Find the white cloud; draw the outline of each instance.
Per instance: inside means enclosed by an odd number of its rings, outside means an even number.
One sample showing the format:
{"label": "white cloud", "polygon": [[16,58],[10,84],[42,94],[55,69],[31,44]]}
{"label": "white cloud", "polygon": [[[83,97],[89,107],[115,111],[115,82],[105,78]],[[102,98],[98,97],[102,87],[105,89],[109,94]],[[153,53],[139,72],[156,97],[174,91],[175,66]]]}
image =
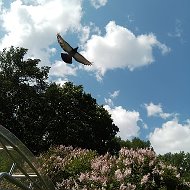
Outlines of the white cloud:
{"label": "white cloud", "polygon": [[176,18],[175,25],[175,31],[171,33],[168,33],[168,36],[172,37],[181,38],[182,36],[183,31],[182,27],[182,23],[181,20],[177,19]]}
{"label": "white cloud", "polygon": [[103,6],[105,6],[108,0],[90,0],[92,5],[97,9]]}
{"label": "white cloud", "polygon": [[2,11],[3,3],[4,2],[0,1],[0,13]]}
{"label": "white cloud", "polygon": [[150,118],[150,116],[154,116],[158,115],[163,112],[162,109],[161,104],[155,105],[157,104],[153,104],[152,102],[149,104],[145,104],[145,108],[147,109],[147,113]]}
{"label": "white cloud", "polygon": [[159,154],[164,154],[168,152],[174,153],[182,151],[186,152],[190,152],[190,145],[189,147],[190,141],[190,124],[189,120],[184,124],[180,124],[177,119],[174,119],[163,124],[161,128],[156,128],[153,133],[152,132],[149,136],[149,139],[155,151]]}
{"label": "white cloud", "polygon": [[85,45],[85,44],[89,38],[91,36],[89,35],[93,35],[95,34],[100,35],[101,33],[100,28],[99,30],[99,26],[98,28],[95,24],[96,23],[90,22],[89,26],[85,26],[81,27],[79,35],[79,37],[82,49]]}
{"label": "white cloud", "polygon": [[154,60],[153,53],[153,47],[158,47],[161,51],[163,55],[171,50],[165,45],[159,42],[154,34],[147,34],[136,36],[129,30],[127,28],[117,25],[114,21],[110,21],[105,28],[107,33],[103,36],[97,35],[92,35],[91,39],[88,40],[85,47],[85,54],[88,59],[94,62],[92,67],[87,68],[87,70],[91,70],[96,72],[97,79],[100,80],[107,70],[119,68],[127,68],[132,71],[136,68],[151,64]]}
{"label": "white cloud", "polygon": [[108,106],[113,107],[114,105],[113,100],[110,98],[105,98],[105,102]]}
{"label": "white cloud", "polygon": [[113,107],[114,106],[113,99],[117,97],[118,97],[120,91],[118,90],[114,91],[113,93],[109,93],[109,98],[105,98],[105,103],[110,106]]}
{"label": "white cloud", "polygon": [[120,92],[121,91],[117,90],[112,93],[110,95],[111,98],[115,98],[118,97],[118,96]]}
{"label": "white cloud", "polygon": [[112,108],[108,105],[105,105],[104,108],[111,114],[111,118],[112,118],[115,125],[118,126],[120,132],[116,135],[119,136],[124,140],[129,139],[130,139],[133,137],[138,136],[138,135],[140,128],[137,123],[142,120],[140,118],[139,112],[133,111],[129,111],[125,109],[121,106],[116,107]]}
{"label": "white cloud", "polygon": [[175,114],[171,113],[164,113],[162,107],[162,105],[161,104],[157,104],[157,105],[151,102],[152,103],[146,104],[145,105],[145,109],[146,107],[148,117],[155,116],[160,117],[164,119],[166,119],[172,116],[175,116]]}
{"label": "white cloud", "polygon": [[90,31],[90,27],[89,26],[85,26],[81,29],[81,33],[79,37],[80,37],[80,41],[82,45],[83,44],[89,39]]}
{"label": "white cloud", "polygon": [[50,73],[49,72],[50,76],[63,77],[71,75],[76,76],[77,68],[78,67],[72,67],[67,65],[69,64],[67,64],[62,61],[57,61],[51,66]]}
{"label": "white cloud", "polygon": [[63,86],[67,81],[68,83],[68,79],[67,78],[61,79],[63,78],[59,78],[55,80],[57,81],[54,83],[61,85],[59,86]]}
{"label": "white cloud", "polygon": [[11,46],[11,45],[24,47],[29,49],[28,55],[41,59],[43,64],[47,65],[50,64],[49,57],[49,46],[56,42],[56,33],[60,32],[63,34],[70,30],[77,30],[81,28],[80,22],[82,15],[82,0],[38,0],[28,1],[16,0],[11,3],[10,9],[7,10],[1,13],[2,26],[5,32],[5,34],[0,42],[0,49]]}

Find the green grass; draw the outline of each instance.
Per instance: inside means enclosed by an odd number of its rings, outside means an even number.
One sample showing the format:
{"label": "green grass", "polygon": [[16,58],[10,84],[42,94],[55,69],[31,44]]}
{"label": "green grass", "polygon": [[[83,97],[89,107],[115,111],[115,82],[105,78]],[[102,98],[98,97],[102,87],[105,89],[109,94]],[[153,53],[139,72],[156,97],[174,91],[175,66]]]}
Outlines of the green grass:
{"label": "green grass", "polygon": [[8,172],[9,171],[11,167],[13,162],[9,156],[5,151],[6,150],[0,150],[0,172]]}

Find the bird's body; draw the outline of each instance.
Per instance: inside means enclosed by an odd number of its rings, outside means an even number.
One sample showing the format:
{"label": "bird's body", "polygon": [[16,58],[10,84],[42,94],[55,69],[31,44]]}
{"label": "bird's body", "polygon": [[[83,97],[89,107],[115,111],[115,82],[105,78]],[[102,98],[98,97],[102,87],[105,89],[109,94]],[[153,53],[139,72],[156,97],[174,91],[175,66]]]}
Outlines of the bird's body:
{"label": "bird's body", "polygon": [[72,64],[72,57],[77,61],[85,65],[91,65],[93,64],[89,61],[83,56],[79,53],[77,52],[78,48],[79,47],[73,48],[60,36],[60,34],[57,34],[57,38],[58,42],[63,50],[68,53],[61,53],[61,57],[63,61],[69,64]]}

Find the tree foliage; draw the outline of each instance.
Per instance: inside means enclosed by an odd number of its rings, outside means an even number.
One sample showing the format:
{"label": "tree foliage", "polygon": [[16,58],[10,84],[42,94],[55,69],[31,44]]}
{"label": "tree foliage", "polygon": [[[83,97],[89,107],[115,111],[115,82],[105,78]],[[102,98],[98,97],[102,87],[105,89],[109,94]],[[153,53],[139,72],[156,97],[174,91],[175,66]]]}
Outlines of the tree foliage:
{"label": "tree foliage", "polygon": [[149,140],[148,141],[144,141],[137,137],[135,137],[131,140],[123,140],[119,137],[115,137],[115,141],[119,144],[120,148],[119,149],[123,147],[125,147],[129,149],[136,149],[143,148],[143,149],[147,148],[151,148],[151,144]]}
{"label": "tree foliage", "polygon": [[41,115],[43,111],[43,95],[48,85],[46,82],[48,75],[49,67],[45,67],[39,68],[37,66],[41,60],[37,59],[28,59],[24,60],[24,56],[26,55],[27,49],[10,47],[9,49],[4,49],[0,54],[0,123],[7,128],[12,132],[20,139],[34,152],[38,152],[41,148],[40,143],[43,136],[44,127]]}
{"label": "tree foliage", "polygon": [[178,169],[178,173],[179,172],[181,177],[188,181],[190,181],[190,153],[184,153],[182,150],[180,153],[176,153],[172,154],[173,153],[167,153],[163,155],[159,155],[159,158],[163,161],[168,164],[170,164],[174,166]]}
{"label": "tree foliage", "polygon": [[110,150],[109,145],[112,140],[118,131],[118,127],[114,125],[110,115],[108,113],[101,105],[98,105],[95,99],[91,95],[84,92],[82,85],[77,86],[70,82],[66,83],[62,86],[52,83],[47,82],[48,77],[49,67],[38,67],[40,60],[38,59],[25,59],[25,58],[28,49],[11,47],[0,52],[0,123],[12,132],[22,141],[27,145],[27,147],[35,153],[38,153],[48,149],[52,145],[62,144],[97,150],[100,154]]}
{"label": "tree foliage", "polygon": [[101,106],[97,104],[95,99],[90,96],[92,95],[84,93],[82,85],[76,86],[69,82],[61,87],[55,84],[51,84],[47,90],[45,96],[47,103],[45,120],[47,121],[47,129],[45,139],[49,144],[58,144],[71,145],[75,147],[79,147],[91,149],[96,150],[100,153],[103,153],[107,151],[109,142],[113,139],[119,129],[114,125],[112,120],[110,116],[106,110]]}

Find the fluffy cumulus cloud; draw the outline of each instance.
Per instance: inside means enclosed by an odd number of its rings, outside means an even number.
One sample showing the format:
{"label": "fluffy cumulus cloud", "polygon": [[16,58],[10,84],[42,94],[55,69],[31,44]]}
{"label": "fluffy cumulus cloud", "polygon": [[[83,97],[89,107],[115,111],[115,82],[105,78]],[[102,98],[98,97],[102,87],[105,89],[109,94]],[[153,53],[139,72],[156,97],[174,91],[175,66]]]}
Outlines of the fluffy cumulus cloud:
{"label": "fluffy cumulus cloud", "polygon": [[20,0],[16,0],[11,3],[10,9],[4,9],[0,14],[1,22],[1,26],[5,34],[0,41],[0,49],[11,46],[11,45],[24,47],[29,49],[29,56],[40,58],[46,65],[50,63],[49,59],[51,55],[50,47],[52,43],[56,42],[56,32],[62,32],[62,35],[69,30],[77,30],[81,27],[80,23],[82,15],[82,0],[38,0],[28,1]]}
{"label": "fluffy cumulus cloud", "polygon": [[130,139],[133,137],[138,136],[140,128],[138,125],[138,122],[141,121],[139,113],[135,111],[129,111],[125,109],[121,106],[113,107],[114,108],[110,107],[112,106],[106,105],[103,107],[111,114],[111,118],[112,118],[115,125],[118,126],[119,130],[119,132],[117,135],[121,137],[123,140]]}
{"label": "fluffy cumulus cloud", "polygon": [[97,9],[103,6],[105,6],[108,0],[90,0],[91,4]]}
{"label": "fluffy cumulus cloud", "polygon": [[145,105],[145,109],[146,107],[148,117],[155,116],[160,117],[164,119],[166,119],[172,116],[174,116],[174,114],[172,113],[167,113],[163,112],[162,105],[160,104],[155,104],[151,102],[152,103],[146,104]]}
{"label": "fluffy cumulus cloud", "polygon": [[52,75],[57,77],[61,77],[71,75],[76,76],[77,68],[78,67],[73,67],[69,66],[62,61],[56,61],[52,66],[50,72],[51,77]]}
{"label": "fluffy cumulus cloud", "polygon": [[161,128],[156,128],[153,133],[151,133],[149,138],[152,146],[158,154],[164,154],[168,152],[174,153],[182,151],[186,152],[190,152],[190,145],[189,147],[190,141],[190,120],[186,120],[188,121],[184,124],[180,124],[178,120],[176,119],[174,119],[163,124]]}
{"label": "fluffy cumulus cloud", "polygon": [[97,78],[100,79],[105,73],[108,70],[119,68],[127,68],[132,71],[136,68],[151,64],[154,60],[153,53],[153,47],[158,47],[161,51],[163,55],[171,50],[165,45],[159,42],[154,34],[147,34],[136,36],[131,31],[126,28],[122,26],[117,25],[114,21],[110,21],[105,28],[107,33],[103,36],[99,35],[94,35],[87,41],[85,49],[85,54],[89,59],[95,63],[91,68],[88,68],[88,70],[92,70],[96,72]]}

